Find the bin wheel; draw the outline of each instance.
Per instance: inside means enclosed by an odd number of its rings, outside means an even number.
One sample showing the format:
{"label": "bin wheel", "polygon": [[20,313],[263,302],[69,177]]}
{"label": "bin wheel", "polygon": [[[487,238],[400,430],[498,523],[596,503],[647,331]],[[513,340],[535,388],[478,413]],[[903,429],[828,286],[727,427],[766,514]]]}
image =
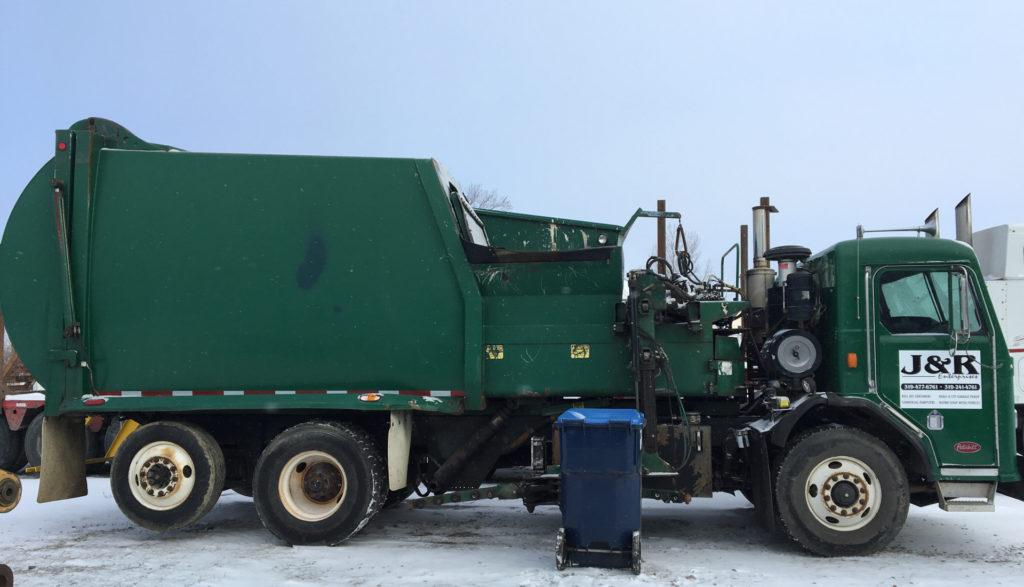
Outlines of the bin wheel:
{"label": "bin wheel", "polygon": [[641,559],[641,539],[639,530],[632,531],[631,569],[634,575],[639,575],[641,572],[642,557]]}
{"label": "bin wheel", "polygon": [[126,439],[116,454],[111,469],[110,480],[113,497],[125,516],[141,527],[159,531],[180,528],[198,520],[211,510],[217,501],[223,488],[225,473],[224,457],[220,447],[210,433],[196,426],[180,422],[158,421],[141,427]]}
{"label": "bin wheel", "polygon": [[568,562],[566,540],[566,533],[564,528],[559,528],[556,537],[555,547],[556,553],[555,559],[556,563],[556,568],[560,571],[564,570],[568,565]]}
{"label": "bin wheel", "polygon": [[388,491],[385,460],[373,438],[360,428],[347,424],[324,422],[308,422],[289,428],[275,437],[259,457],[254,473],[253,496],[257,512],[265,527],[277,537],[293,545],[322,544],[337,545],[357,532],[382,508]]}

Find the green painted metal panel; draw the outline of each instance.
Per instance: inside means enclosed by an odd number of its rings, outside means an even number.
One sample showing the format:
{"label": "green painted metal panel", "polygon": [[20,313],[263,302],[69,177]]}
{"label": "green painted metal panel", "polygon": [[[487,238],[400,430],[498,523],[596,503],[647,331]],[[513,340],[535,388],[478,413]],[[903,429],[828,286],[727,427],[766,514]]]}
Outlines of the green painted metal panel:
{"label": "green painted metal panel", "polygon": [[[25,281],[6,281],[2,294],[12,334],[29,366],[51,393],[50,410],[64,411],[111,410],[299,409],[303,406],[339,409],[483,409],[485,395],[606,395],[632,393],[626,338],[612,331],[622,287],[622,250],[609,246],[606,259],[568,261],[564,258],[470,266],[449,189],[455,183],[435,161],[421,160],[188,153],[145,142],[114,123],[90,118],[57,135],[69,145],[30,182],[7,228],[0,264],[8,273],[27,275]],[[620,227],[568,220],[485,212],[499,239],[540,228],[555,236],[554,246],[518,249],[541,252],[596,245],[598,233],[613,241]],[[307,395],[302,390],[460,390],[457,398],[392,397],[370,405],[346,395]],[[50,177],[64,177],[67,205],[60,212],[67,225],[68,291],[61,289],[61,249]],[[218,395],[217,391],[295,390],[301,393],[286,397]],[[488,360],[484,342],[506,345],[509,361]],[[91,392],[107,398],[99,405]]]}
{"label": "green painted metal panel", "polygon": [[[744,381],[744,365],[737,339],[717,334],[713,323],[737,317],[748,304],[744,302],[715,302],[690,302],[687,307],[692,322],[685,326],[666,325],[657,329],[656,336],[669,358],[678,393],[682,396],[732,396],[736,391],[736,386]],[[670,382],[663,375],[659,380],[659,386],[668,387]]]}
{"label": "green painted metal panel", "polygon": [[96,387],[101,390],[194,389],[451,389],[463,388],[463,302],[435,224],[422,220],[431,216],[422,181],[438,182],[436,177],[421,178],[413,160],[222,155],[105,150],[100,157],[94,212],[86,332],[94,366]]}
{"label": "green painted metal panel", "polygon": [[493,246],[516,250],[544,251],[581,249],[618,243],[618,236],[623,228],[619,226],[508,212],[481,209],[476,211],[486,227],[489,239]]}
{"label": "green painted metal panel", "polygon": [[0,309],[3,313],[6,328],[24,364],[47,390],[48,404],[55,411],[63,399],[64,381],[66,369],[63,363],[52,359],[50,351],[64,351],[66,343],[61,334],[64,328],[59,279],[63,279],[58,256],[59,248],[55,223],[54,192],[50,184],[54,171],[54,162],[51,158],[33,177],[14,206],[5,229],[0,252]]}
{"label": "green painted metal panel", "polygon": [[578,396],[602,396],[632,393],[632,376],[626,367],[629,362],[627,339],[613,333],[615,305],[621,301],[622,283],[621,249],[614,249],[607,261],[563,261],[475,265],[474,271],[481,288],[484,304],[484,341],[493,351],[485,354],[485,388],[488,396]]}
{"label": "green painted metal panel", "polygon": [[[872,272],[871,292],[874,339],[873,356],[879,394],[885,402],[892,406],[926,432],[942,465],[989,467],[996,465],[997,443],[994,418],[996,391],[993,380],[994,370],[982,367],[994,363],[991,330],[975,333],[968,340],[953,347],[949,326],[937,325],[933,332],[907,333],[889,331],[880,317],[885,311],[882,300],[882,281],[889,275],[920,275],[918,271],[945,279],[956,265],[933,265],[927,266],[890,265]],[[929,429],[929,418],[942,418]]]}
{"label": "green painted metal panel", "polygon": [[[221,411],[228,413],[240,413],[258,411],[272,412],[277,414],[296,413],[305,410],[315,410],[321,414],[338,410],[380,411],[391,410],[410,410],[451,414],[461,413],[465,410],[464,399],[460,397],[428,397],[393,394],[358,394],[350,393],[332,394],[322,393],[308,394],[300,392],[287,394],[241,395],[206,395],[201,392],[192,396],[158,395],[142,397],[105,397],[105,402],[87,406],[81,402],[67,405],[67,411],[112,412],[158,412],[163,411],[184,412]],[[365,401],[369,395],[375,396],[372,401]]]}
{"label": "green painted metal panel", "polygon": [[[978,466],[997,465],[1002,480],[1016,480],[1012,372],[1007,369],[992,369],[991,365],[1008,365],[1009,357],[998,323],[989,311],[992,306],[973,251],[963,243],[940,239],[890,237],[842,241],[809,259],[808,268],[817,274],[825,311],[815,330],[825,350],[818,378],[819,388],[850,396],[862,396],[877,403],[886,403],[905,416],[926,435],[933,466],[948,465]],[[959,349],[982,352],[982,362],[989,366],[982,369],[985,399],[982,409],[937,409],[943,420],[943,429],[930,431],[927,418],[933,409],[901,409],[899,391],[899,352],[919,349],[948,354],[952,345],[948,334],[926,336],[889,333],[879,321],[877,274],[880,270],[916,267],[943,269],[963,266],[969,273],[985,323],[986,335],[972,335],[972,341]],[[955,450],[959,442],[977,442],[979,449],[966,452]],[[857,365],[851,368],[846,362],[849,352],[857,355]]]}

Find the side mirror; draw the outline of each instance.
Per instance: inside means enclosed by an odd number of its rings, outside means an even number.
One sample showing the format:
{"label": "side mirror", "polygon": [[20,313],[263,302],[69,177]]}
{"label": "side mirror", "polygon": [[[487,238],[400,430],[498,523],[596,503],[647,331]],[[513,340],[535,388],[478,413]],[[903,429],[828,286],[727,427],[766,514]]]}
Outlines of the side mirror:
{"label": "side mirror", "polygon": [[959,318],[958,323],[954,323],[953,334],[956,344],[962,344],[969,341],[971,332],[970,307],[969,302],[970,298],[969,275],[965,267],[960,267],[956,275],[958,284],[959,306]]}

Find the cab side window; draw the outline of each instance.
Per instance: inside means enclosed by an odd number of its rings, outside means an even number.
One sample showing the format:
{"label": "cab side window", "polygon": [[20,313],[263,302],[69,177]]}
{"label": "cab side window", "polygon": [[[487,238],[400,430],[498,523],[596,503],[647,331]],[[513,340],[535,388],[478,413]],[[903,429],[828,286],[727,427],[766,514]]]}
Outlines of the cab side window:
{"label": "cab side window", "polygon": [[[924,333],[947,334],[960,327],[960,280],[964,278],[961,273],[941,270],[888,270],[880,276],[880,319],[883,325],[890,333],[897,334]],[[968,315],[970,331],[976,333],[981,331],[981,322],[973,292],[968,287]]]}

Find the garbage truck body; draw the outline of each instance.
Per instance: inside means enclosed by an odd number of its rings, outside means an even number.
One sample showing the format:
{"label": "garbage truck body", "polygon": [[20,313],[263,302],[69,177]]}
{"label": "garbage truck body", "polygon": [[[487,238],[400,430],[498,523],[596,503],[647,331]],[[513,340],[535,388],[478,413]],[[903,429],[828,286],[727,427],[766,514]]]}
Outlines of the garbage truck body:
{"label": "garbage truck body", "polygon": [[753,267],[732,279],[697,277],[688,263],[656,259],[625,274],[629,295],[623,295],[623,242],[636,216],[679,216],[639,211],[625,226],[472,209],[452,177],[434,160],[192,153],[143,141],[115,123],[95,117],[56,133],[53,156],[30,181],[11,214],[0,247],[0,308],[22,360],[46,390],[40,502],[85,494],[81,420],[92,414],[142,423],[120,446],[111,468],[112,494],[127,517],[150,530],[177,528],[202,518],[227,487],[252,496],[264,526],[289,544],[338,544],[359,530],[384,506],[420,492],[415,508],[494,497],[522,499],[528,508],[559,503],[557,436],[552,423],[569,408],[636,408],[645,415],[641,437],[644,497],[678,503],[724,491],[745,493],[766,528],[779,523],[801,546],[821,555],[860,555],[883,548],[897,535],[911,503],[960,510],[991,510],[996,490],[1020,496],[1011,363],[976,258],[969,246],[937,238],[869,238],[841,242],[814,255],[800,246],[768,247],[768,201],[754,209]]}

